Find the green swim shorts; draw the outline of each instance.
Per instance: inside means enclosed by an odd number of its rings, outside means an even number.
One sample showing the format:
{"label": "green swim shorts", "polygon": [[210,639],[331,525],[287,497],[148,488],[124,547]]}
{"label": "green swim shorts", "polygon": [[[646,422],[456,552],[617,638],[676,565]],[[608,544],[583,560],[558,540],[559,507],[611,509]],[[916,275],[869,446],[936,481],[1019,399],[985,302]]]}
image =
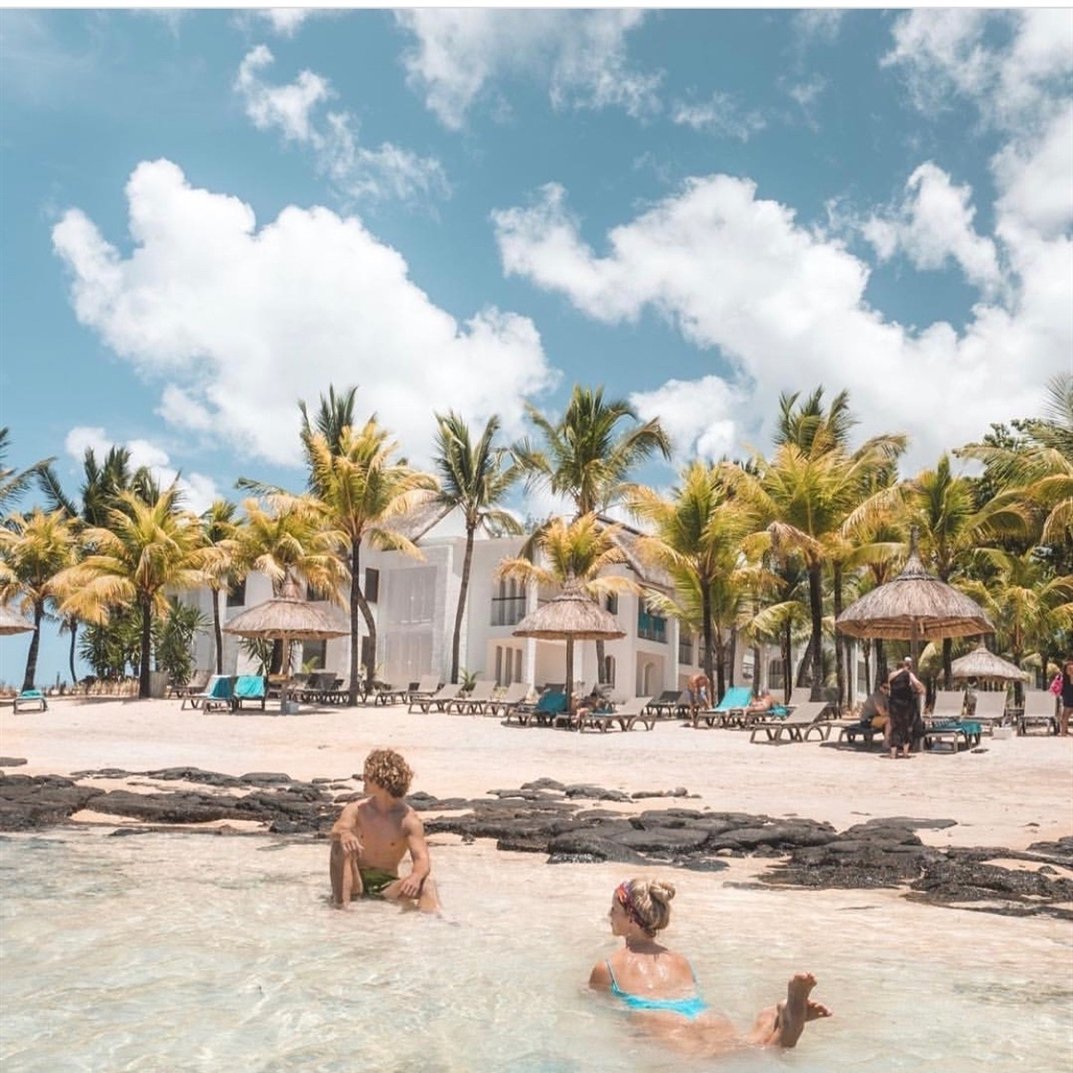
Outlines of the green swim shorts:
{"label": "green swim shorts", "polygon": [[367,897],[381,897],[384,889],[392,883],[396,882],[399,877],[377,868],[361,868],[359,872],[363,886],[363,894]]}

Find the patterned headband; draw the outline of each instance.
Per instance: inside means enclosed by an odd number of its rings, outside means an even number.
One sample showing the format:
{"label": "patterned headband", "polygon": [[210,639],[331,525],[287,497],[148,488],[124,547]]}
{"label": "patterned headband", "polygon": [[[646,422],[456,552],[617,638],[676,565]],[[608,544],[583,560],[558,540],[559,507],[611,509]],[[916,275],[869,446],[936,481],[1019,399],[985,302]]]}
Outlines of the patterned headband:
{"label": "patterned headband", "polygon": [[616,889],[616,895],[617,899],[631,919],[646,932],[649,932],[649,927],[643,919],[637,907],[632,898],[630,890],[627,881],[623,881]]}

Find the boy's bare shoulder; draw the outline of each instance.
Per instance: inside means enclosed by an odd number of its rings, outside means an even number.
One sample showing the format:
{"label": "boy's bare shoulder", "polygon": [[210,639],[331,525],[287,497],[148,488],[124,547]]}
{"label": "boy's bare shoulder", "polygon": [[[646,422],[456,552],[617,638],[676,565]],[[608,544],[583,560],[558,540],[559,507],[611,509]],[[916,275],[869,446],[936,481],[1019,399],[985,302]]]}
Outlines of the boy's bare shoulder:
{"label": "boy's bare shoulder", "polygon": [[405,812],[402,818],[402,825],[405,830],[410,831],[423,832],[423,825],[420,816],[414,808],[409,805],[405,805]]}

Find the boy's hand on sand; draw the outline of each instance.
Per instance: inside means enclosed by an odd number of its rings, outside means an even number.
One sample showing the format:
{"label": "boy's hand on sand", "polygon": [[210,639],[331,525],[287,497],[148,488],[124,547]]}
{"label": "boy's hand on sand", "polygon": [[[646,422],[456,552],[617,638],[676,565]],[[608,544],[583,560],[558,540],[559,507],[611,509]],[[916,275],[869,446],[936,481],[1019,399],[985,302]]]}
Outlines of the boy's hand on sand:
{"label": "boy's hand on sand", "polygon": [[412,874],[403,880],[399,889],[402,895],[409,898],[416,898],[420,895],[424,881],[415,878]]}
{"label": "boy's hand on sand", "polygon": [[351,832],[343,832],[340,837],[340,846],[344,853],[349,854],[360,854],[363,848],[360,840],[358,836]]}

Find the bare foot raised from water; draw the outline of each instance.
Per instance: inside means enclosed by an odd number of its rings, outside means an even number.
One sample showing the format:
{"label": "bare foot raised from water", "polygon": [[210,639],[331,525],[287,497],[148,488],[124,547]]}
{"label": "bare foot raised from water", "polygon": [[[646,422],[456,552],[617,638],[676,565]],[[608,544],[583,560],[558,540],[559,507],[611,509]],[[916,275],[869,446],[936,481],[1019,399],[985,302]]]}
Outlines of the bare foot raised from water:
{"label": "bare foot raised from water", "polygon": [[790,979],[787,989],[787,1000],[778,1004],[778,1014],[775,1026],[775,1036],[772,1042],[776,1045],[789,1048],[795,1046],[808,1021],[831,1016],[831,1011],[824,1005],[811,1000],[809,996],[816,983],[816,978],[810,973],[797,973]]}

